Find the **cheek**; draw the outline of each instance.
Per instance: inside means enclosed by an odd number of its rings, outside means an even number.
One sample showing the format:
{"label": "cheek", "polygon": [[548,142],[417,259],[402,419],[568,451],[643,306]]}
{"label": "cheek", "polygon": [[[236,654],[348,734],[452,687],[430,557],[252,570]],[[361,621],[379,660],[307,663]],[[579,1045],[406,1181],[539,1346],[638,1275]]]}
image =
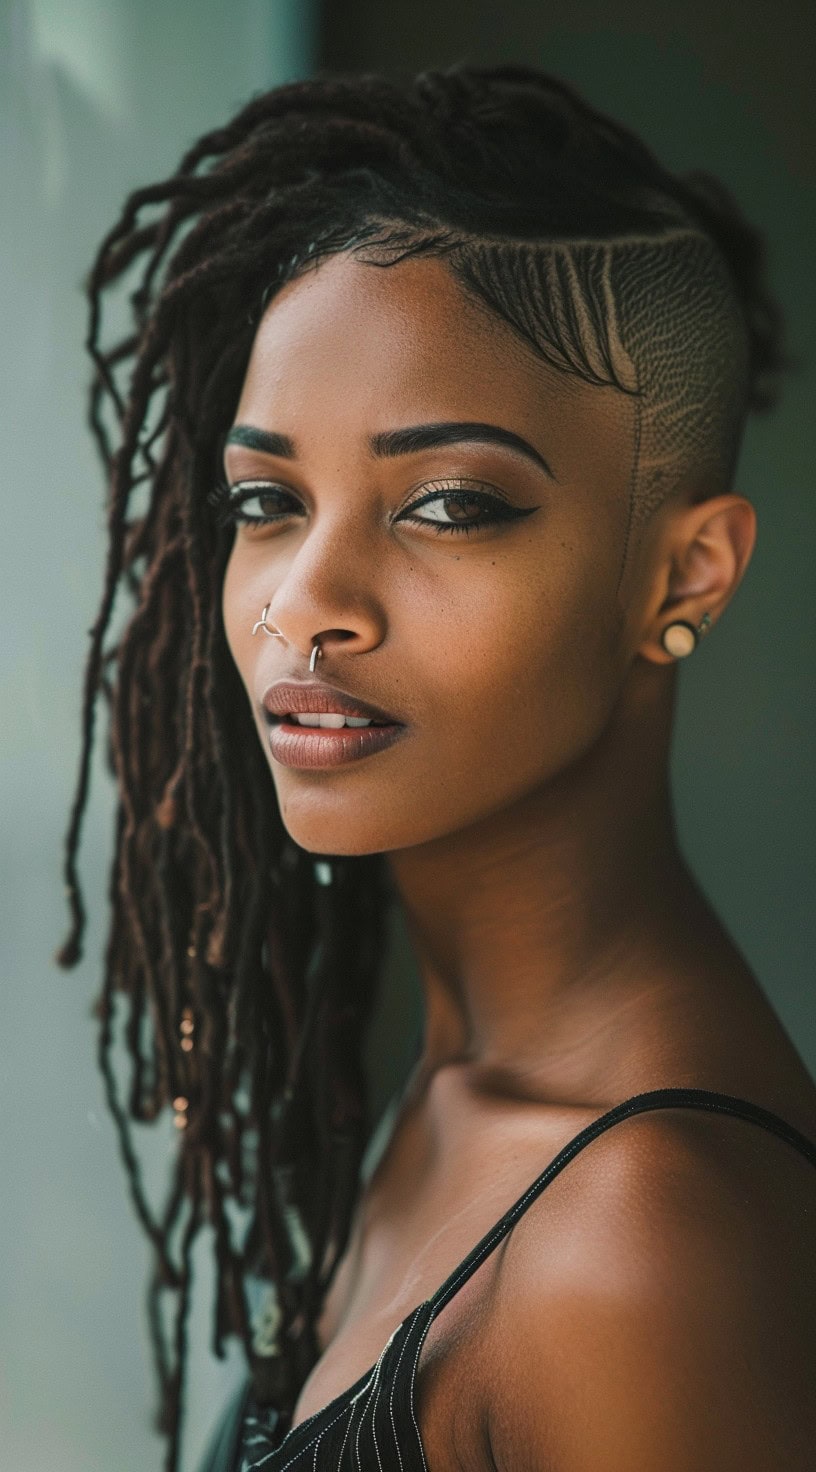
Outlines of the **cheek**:
{"label": "cheek", "polygon": [[[478,559],[466,550],[395,566],[387,581],[387,641],[371,655],[379,667],[381,701],[405,712],[412,724],[411,736],[381,756],[314,780],[269,762],[283,819],[294,839],[309,850],[342,853],[400,848],[459,830],[517,800],[556,775],[592,744],[605,724],[617,691],[616,632],[610,573],[565,541],[545,547],[540,538]],[[239,552],[227,564],[221,606],[230,651],[249,695],[259,639],[250,634],[269,589],[269,575]]]}
{"label": "cheek", "polygon": [[234,550],[227,563],[222,590],[222,616],[227,643],[239,673],[248,691],[254,644],[251,631],[261,612],[263,605],[255,580],[250,576],[238,553]]}
{"label": "cheek", "polygon": [[543,564],[539,546],[534,545],[531,557],[516,561],[498,576],[477,582],[467,598],[433,630],[426,629],[425,646],[435,651],[434,676],[439,707],[449,711],[459,744],[472,747],[471,758],[484,751],[486,735],[499,738],[507,770],[515,762],[521,774],[531,763],[550,769],[595,735],[613,699],[617,683],[615,620],[605,569],[600,579],[592,566],[579,567],[567,551]]}

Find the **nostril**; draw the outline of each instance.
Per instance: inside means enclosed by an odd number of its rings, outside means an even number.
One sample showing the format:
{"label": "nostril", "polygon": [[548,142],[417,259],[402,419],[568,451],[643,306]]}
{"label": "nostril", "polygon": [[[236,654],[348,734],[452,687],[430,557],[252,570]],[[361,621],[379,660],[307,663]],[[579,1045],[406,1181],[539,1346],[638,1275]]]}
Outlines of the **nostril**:
{"label": "nostril", "polygon": [[359,637],[354,631],[340,628],[331,628],[323,631],[319,634],[312,637],[318,641],[322,647],[328,642],[344,643]]}

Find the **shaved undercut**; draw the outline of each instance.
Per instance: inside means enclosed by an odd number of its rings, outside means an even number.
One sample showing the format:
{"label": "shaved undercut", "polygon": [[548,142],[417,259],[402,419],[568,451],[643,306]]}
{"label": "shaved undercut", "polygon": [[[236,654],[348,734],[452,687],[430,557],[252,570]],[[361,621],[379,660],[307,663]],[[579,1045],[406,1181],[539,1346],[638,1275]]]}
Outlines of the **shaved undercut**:
{"label": "shaved undercut", "polygon": [[[77,864],[99,696],[110,701],[109,760],[119,786],[109,936],[98,1003],[100,1064],[135,1207],[155,1253],[148,1303],[168,1468],[178,1467],[193,1253],[198,1231],[210,1227],[216,1255],[212,1350],[239,1335],[251,1366],[254,1398],[289,1415],[319,1351],[317,1326],[325,1295],[347,1244],[369,1125],[363,1047],[381,965],[388,880],[379,854],[338,864],[332,885],[323,887],[269,802],[269,771],[222,631],[221,595],[231,533],[212,513],[212,492],[262,311],[286,281],[342,250],[384,267],[413,254],[437,254],[464,289],[555,369],[618,390],[635,409],[626,557],[636,528],[682,484],[702,497],[728,488],[746,412],[772,406],[784,355],[781,315],[765,283],[764,243],[723,186],[706,174],[673,174],[626,128],[592,108],[566,84],[531,67],[460,65],[411,77],[319,76],[267,91],[190,146],[173,175],[134,192],[101,244],[89,276],[90,421],[106,471],[109,538],[104,584],[84,677],[82,754],[66,838],[64,878],[72,924],[57,958],[66,967],[80,960],[86,917]],[[166,1204],[157,1212],[145,1187],[131,1127],[180,1106],[183,1126]],[[269,1283],[273,1309],[253,1325],[254,1279]],[[124,633],[115,632],[120,589],[136,606]],[[125,1083],[116,1044],[131,1070]]]}
{"label": "shaved undercut", "polygon": [[712,495],[727,487],[733,473],[746,406],[749,355],[746,325],[724,262],[710,240],[688,227],[654,238],[632,238],[607,242],[561,242],[545,247],[506,245],[477,246],[455,269],[469,287],[489,303],[491,295],[501,301],[503,315],[546,361],[593,383],[613,385],[634,398],[635,424],[628,531],[635,531],[663,502],[686,473],[692,473]]}
{"label": "shaved undercut", "polygon": [[[393,264],[409,255],[442,255],[462,287],[500,317],[550,366],[595,385],[615,387],[634,401],[635,421],[627,540],[689,475],[712,496],[729,487],[748,405],[750,354],[748,328],[728,266],[713,241],[694,226],[679,223],[651,236],[641,234],[609,240],[490,240],[462,238],[440,226],[421,234],[403,227],[381,228],[361,247],[359,231],[353,248],[372,264]],[[298,256],[287,262],[286,280],[300,273],[307,261]],[[313,246],[307,259],[314,264],[324,252]]]}

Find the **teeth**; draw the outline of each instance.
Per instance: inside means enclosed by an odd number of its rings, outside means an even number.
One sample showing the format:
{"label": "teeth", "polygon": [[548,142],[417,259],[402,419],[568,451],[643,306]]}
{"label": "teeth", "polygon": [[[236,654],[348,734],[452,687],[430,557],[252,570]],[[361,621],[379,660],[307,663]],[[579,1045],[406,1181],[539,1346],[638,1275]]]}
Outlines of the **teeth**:
{"label": "teeth", "polygon": [[339,729],[345,726],[354,727],[367,727],[373,722],[367,718],[346,717],[339,713],[308,713],[302,712],[290,715],[290,719],[296,723],[306,726],[333,729]]}

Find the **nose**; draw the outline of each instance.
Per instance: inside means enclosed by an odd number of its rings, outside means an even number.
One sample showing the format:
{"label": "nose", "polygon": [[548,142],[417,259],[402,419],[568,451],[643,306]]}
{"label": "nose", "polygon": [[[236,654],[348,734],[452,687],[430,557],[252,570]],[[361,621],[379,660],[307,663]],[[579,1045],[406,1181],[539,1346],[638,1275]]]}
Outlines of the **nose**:
{"label": "nose", "polygon": [[352,551],[348,537],[333,536],[327,526],[321,534],[315,530],[301,545],[276,587],[270,590],[267,602],[253,630],[276,634],[304,654],[313,670],[318,651],[324,659],[335,653],[355,654],[373,651],[385,636],[385,614],[381,602],[370,585],[372,570],[370,543],[367,557]]}
{"label": "nose", "polygon": [[[323,635],[314,636],[314,642],[309,661],[309,669],[313,672],[318,657],[324,653],[320,643],[324,639],[330,639],[335,632],[340,639],[346,638],[351,631],[338,630],[336,631],[327,631]],[[262,611],[261,616],[256,622],[252,630],[253,635],[257,634],[259,630],[272,637],[279,638],[287,642],[286,637],[281,630],[275,628],[267,622],[270,605],[266,605]]]}

